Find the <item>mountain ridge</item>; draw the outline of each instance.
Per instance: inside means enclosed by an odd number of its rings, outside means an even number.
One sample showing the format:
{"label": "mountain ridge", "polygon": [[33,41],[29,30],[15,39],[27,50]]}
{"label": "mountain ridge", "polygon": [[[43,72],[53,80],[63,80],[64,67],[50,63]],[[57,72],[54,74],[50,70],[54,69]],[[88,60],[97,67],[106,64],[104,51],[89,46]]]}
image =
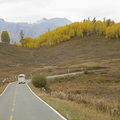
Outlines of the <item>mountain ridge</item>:
{"label": "mountain ridge", "polygon": [[33,23],[23,22],[16,22],[18,23],[12,22],[8,22],[1,18],[0,19],[0,35],[3,30],[7,30],[10,34],[11,39],[11,43],[17,42],[18,43],[20,39],[20,35],[19,34],[21,30],[23,30],[25,35],[25,37],[37,37],[42,34],[48,31],[48,30],[52,30],[58,27],[66,25],[71,23],[71,21],[66,18],[52,18],[50,19],[44,18],[38,21]]}

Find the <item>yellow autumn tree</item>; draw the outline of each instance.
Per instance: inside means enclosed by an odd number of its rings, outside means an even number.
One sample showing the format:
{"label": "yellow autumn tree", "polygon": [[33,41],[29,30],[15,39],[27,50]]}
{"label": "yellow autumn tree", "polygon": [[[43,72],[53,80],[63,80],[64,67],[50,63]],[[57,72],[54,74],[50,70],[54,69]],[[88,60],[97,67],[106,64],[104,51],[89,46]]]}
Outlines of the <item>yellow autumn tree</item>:
{"label": "yellow autumn tree", "polygon": [[115,24],[107,28],[106,33],[106,37],[110,39],[119,39],[120,37],[120,23],[116,23],[118,24]]}
{"label": "yellow autumn tree", "polygon": [[52,46],[58,44],[62,42],[67,41],[75,37],[83,38],[84,37],[94,36],[105,37],[111,39],[120,39],[120,23],[115,23],[114,21],[110,20],[98,21],[94,20],[94,21],[87,20],[83,22],[78,22],[72,23],[72,24],[57,28],[51,31],[45,33],[36,38],[32,38],[28,37],[29,38],[24,38],[23,43],[23,47],[33,48],[37,48],[43,46]]}
{"label": "yellow autumn tree", "polygon": [[98,21],[94,23],[94,33],[93,31],[94,35],[101,36],[105,36],[106,32],[106,24],[105,23],[101,21]]}
{"label": "yellow autumn tree", "polygon": [[19,47],[23,46],[19,43],[15,43],[17,42],[13,43],[14,46],[19,46]]}
{"label": "yellow autumn tree", "polygon": [[26,38],[25,39],[24,37],[23,42],[22,46],[24,47],[31,48],[38,48],[39,46],[38,40],[34,39],[30,37]]}

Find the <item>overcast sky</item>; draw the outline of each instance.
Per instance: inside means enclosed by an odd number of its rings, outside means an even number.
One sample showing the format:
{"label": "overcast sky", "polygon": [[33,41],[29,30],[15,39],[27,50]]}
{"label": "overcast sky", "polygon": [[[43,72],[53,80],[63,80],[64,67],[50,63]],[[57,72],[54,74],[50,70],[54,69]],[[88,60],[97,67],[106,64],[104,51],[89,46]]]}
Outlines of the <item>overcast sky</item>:
{"label": "overcast sky", "polygon": [[34,22],[41,19],[42,18],[64,17],[65,17],[69,19],[74,22],[75,21],[81,21],[85,18],[89,17],[91,18],[95,17],[98,19],[103,19],[104,17],[113,19],[117,21],[120,21],[120,0],[0,0],[0,18],[4,18],[6,21],[19,22]]}

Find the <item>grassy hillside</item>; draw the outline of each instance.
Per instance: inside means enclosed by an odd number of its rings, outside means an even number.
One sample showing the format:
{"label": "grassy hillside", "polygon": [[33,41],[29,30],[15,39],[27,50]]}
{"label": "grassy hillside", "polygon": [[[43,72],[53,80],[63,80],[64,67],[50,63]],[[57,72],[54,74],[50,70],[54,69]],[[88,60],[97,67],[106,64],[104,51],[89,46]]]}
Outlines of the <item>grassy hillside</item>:
{"label": "grassy hillside", "polygon": [[0,44],[0,59],[1,57],[0,61],[0,70],[1,76],[4,76],[4,72],[5,74],[9,71],[10,74],[7,74],[8,77],[11,74],[17,74],[23,72],[29,73],[27,74],[41,72],[47,74],[54,74],[67,72],[78,71],[88,68],[90,69],[101,68],[106,68],[107,70],[111,75],[119,77],[119,72],[120,58],[120,42],[119,40],[113,41],[115,40],[106,40],[98,38],[94,38],[90,37],[91,38],[75,38],[52,47],[43,47],[35,49],[30,49],[22,47],[18,47],[11,45]]}

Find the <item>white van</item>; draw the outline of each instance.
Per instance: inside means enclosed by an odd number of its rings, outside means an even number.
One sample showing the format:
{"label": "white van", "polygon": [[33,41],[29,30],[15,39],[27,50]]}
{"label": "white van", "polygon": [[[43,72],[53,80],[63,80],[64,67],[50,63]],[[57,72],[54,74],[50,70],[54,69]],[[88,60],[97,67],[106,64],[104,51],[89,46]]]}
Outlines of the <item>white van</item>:
{"label": "white van", "polygon": [[25,84],[25,74],[19,74],[18,77],[18,83],[20,84],[22,84],[20,83]]}

